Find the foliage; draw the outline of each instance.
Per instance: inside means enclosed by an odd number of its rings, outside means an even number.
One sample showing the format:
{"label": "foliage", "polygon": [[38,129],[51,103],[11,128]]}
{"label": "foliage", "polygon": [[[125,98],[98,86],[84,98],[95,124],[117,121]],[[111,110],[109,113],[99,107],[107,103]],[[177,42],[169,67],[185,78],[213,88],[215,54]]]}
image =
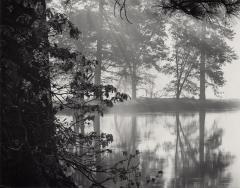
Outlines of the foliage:
{"label": "foliage", "polygon": [[189,15],[199,19],[203,19],[207,18],[210,19],[215,18],[219,16],[222,17],[227,16],[238,15],[240,6],[240,1],[238,0],[233,0],[235,1],[229,0],[186,0],[188,1],[182,0],[170,0],[168,1],[162,1],[159,6],[159,7],[163,8],[166,12],[174,12],[179,10]]}
{"label": "foliage", "polygon": [[10,186],[70,186],[74,186],[64,175],[59,166],[57,160],[55,139],[54,141],[55,127],[53,120],[54,116],[51,101],[48,53],[50,47],[47,38],[49,29],[57,32],[56,28],[52,27],[46,20],[46,6],[45,1],[40,0],[36,1],[20,1],[6,1],[2,2],[1,10],[4,16],[1,25],[1,45],[2,49],[1,60],[1,88],[3,92],[1,96],[1,118],[2,124],[1,128],[2,132],[1,139],[1,165],[4,172],[2,184]]}
{"label": "foliage", "polygon": [[[72,167],[77,171],[79,171],[87,177],[94,186],[104,187],[103,184],[108,181],[125,180],[128,174],[136,173],[135,171],[138,165],[129,162],[138,155],[132,155],[124,157],[122,160],[114,164],[108,166],[104,165],[102,160],[99,160],[101,155],[107,155],[104,153],[112,153],[112,150],[106,148],[113,140],[112,134],[101,133],[99,136],[97,132],[86,133],[77,131],[80,127],[83,131],[85,126],[89,124],[94,120],[95,111],[103,115],[104,107],[112,107],[115,102],[121,102],[129,97],[126,94],[120,93],[111,85],[94,85],[92,82],[92,78],[94,74],[95,66],[97,62],[87,60],[84,56],[78,55],[76,60],[66,75],[66,70],[64,71],[65,75],[61,74],[61,79],[65,80],[66,87],[59,85],[55,81],[52,88],[56,90],[54,93],[55,100],[55,108],[62,110],[65,108],[75,110],[76,121],[71,123],[66,123],[62,124],[58,119],[56,136],[59,150],[58,151],[58,156],[63,162],[63,166],[67,165]],[[108,175],[100,180],[97,178],[96,173],[103,173]],[[57,71],[63,62],[58,63],[54,62],[54,67]],[[55,74],[55,80],[58,81],[59,75]],[[59,88],[63,89],[64,91],[60,92]],[[73,150],[69,148],[76,148]],[[130,178],[129,181],[133,181]]]}
{"label": "foliage", "polygon": [[[4,15],[1,25],[1,46],[2,50],[1,59],[1,87],[2,91],[1,98],[1,165],[4,172],[1,185],[12,186],[75,187],[71,179],[64,174],[64,166],[66,162],[79,170],[84,170],[88,172],[87,177],[91,176],[90,180],[99,186],[103,182],[96,182],[92,176],[96,171],[96,164],[91,162],[91,167],[80,162],[85,157],[69,151],[67,144],[80,144],[89,149],[92,143],[97,144],[102,147],[97,147],[94,155],[104,152],[110,152],[106,147],[112,140],[112,136],[107,134],[97,135],[93,133],[89,135],[79,135],[67,125],[62,124],[55,119],[55,113],[67,106],[80,111],[84,114],[95,112],[103,113],[103,105],[112,106],[114,102],[126,100],[128,98],[126,94],[119,93],[112,85],[96,86],[91,82],[92,72],[96,62],[88,61],[84,56],[79,60],[75,59],[80,55],[72,50],[60,47],[54,42],[53,38],[67,31],[71,38],[78,39],[80,32],[68,19],[64,14],[53,11],[47,8],[44,0],[30,1],[32,0],[22,1],[23,0],[13,1],[7,0],[2,3],[1,11]],[[114,177],[121,176],[121,172],[128,173],[132,172],[136,168],[127,169],[120,167],[116,164]],[[92,99],[100,99],[100,104],[90,105],[85,104]],[[90,99],[86,102],[82,103],[77,102],[78,98],[83,99]],[[81,62],[84,69],[78,69],[78,62]],[[88,121],[91,119],[90,115],[86,115],[84,121]],[[60,103],[54,103],[54,109],[52,105],[52,100]],[[124,165],[124,161],[129,161],[128,157],[120,164]],[[88,155],[90,151],[86,151],[83,155]],[[99,172],[104,172],[110,169],[103,169]],[[96,161],[94,157],[90,161]]]}
{"label": "foliage", "polygon": [[[156,2],[154,7],[157,8],[159,12],[163,12],[171,15],[173,13],[180,12],[198,19],[208,19],[208,20],[225,17],[226,18],[233,16],[237,16],[239,13],[240,5],[240,1],[238,0],[185,0],[162,0]],[[130,22],[128,16],[127,12],[129,12],[128,7],[127,9],[128,1],[129,0],[115,0],[114,13],[119,12],[121,18],[126,20]]]}
{"label": "foliage", "polygon": [[[144,1],[136,1],[129,6],[130,9],[129,16],[133,23],[132,24],[124,22],[118,17],[114,17],[111,10],[112,10],[111,3],[104,2],[102,28],[101,36],[102,38],[102,62],[101,66],[103,74],[102,75],[102,80],[105,84],[113,81],[119,86],[124,87],[122,82],[131,80],[132,77],[136,77],[136,85],[145,87],[145,83],[150,83],[148,79],[148,69],[159,69],[158,61],[164,59],[166,56],[166,45],[163,40],[166,38],[165,27],[165,19],[157,17],[151,9],[150,1],[147,5]],[[75,2],[73,2],[73,7],[71,13],[70,11],[72,21],[81,28],[83,25],[81,36],[79,42],[74,42],[75,48],[81,51],[83,51],[87,58],[94,59],[97,48],[97,43],[98,37],[100,18],[99,14],[96,10],[96,4],[91,1],[87,1],[83,4],[84,8],[75,8]]]}
{"label": "foliage", "polygon": [[223,74],[223,67],[226,63],[230,63],[237,58],[235,53],[225,40],[232,40],[234,34],[232,29],[230,25],[219,21],[217,22],[213,22],[210,24],[198,22],[195,20],[186,17],[182,19],[175,18],[171,25],[171,34],[174,41],[172,45],[172,56],[169,62],[162,66],[163,72],[167,74],[173,75],[174,78],[168,86],[167,91],[174,92],[177,99],[184,92],[196,95],[199,93],[199,86],[197,83],[200,79],[200,62],[202,54],[204,54],[206,67],[205,66],[205,71],[206,77],[205,81],[207,85],[212,87],[216,95],[218,94],[218,88],[224,85],[225,81]]}
{"label": "foliage", "polygon": [[[165,41],[167,37],[166,30],[166,21],[164,17],[160,18],[156,16],[155,12],[150,8],[151,0],[146,5],[144,1],[135,1],[128,6],[130,11],[128,15],[129,18],[133,24],[122,24],[120,40],[121,47],[120,56],[123,54],[126,58],[121,62],[120,67],[119,76],[125,77],[132,80],[132,89],[134,89],[134,84],[139,87],[144,87],[145,83],[151,84],[151,80],[147,78],[152,77],[149,70],[159,70],[159,62],[165,59],[167,53],[167,49]],[[118,49],[117,45],[114,49]],[[135,83],[133,82],[135,79]]]}

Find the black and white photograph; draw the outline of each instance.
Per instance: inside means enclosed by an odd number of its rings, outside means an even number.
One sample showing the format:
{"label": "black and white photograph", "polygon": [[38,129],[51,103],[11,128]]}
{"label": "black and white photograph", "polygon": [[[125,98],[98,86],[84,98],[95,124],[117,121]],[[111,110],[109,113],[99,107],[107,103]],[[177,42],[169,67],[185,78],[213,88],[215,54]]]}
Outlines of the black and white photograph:
{"label": "black and white photograph", "polygon": [[0,188],[240,188],[240,0],[0,0],[0,151]]}

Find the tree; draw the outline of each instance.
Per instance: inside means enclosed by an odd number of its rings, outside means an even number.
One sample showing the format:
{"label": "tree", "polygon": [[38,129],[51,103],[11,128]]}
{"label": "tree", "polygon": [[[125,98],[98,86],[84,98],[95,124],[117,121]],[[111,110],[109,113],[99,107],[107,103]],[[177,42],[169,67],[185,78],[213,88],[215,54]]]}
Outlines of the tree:
{"label": "tree", "polygon": [[[180,0],[175,0],[171,1],[162,1],[161,5],[158,5],[166,12],[171,13],[175,12],[179,10],[184,13],[194,17],[195,18],[205,20],[209,20],[215,22],[220,19],[220,21],[224,18],[239,14],[240,6],[240,1],[238,0],[231,1],[227,0],[221,1],[214,1],[208,0],[210,1],[198,0],[197,1],[191,0],[186,1]],[[212,72],[205,69],[207,69],[205,64],[206,56],[204,47],[201,45],[203,47],[201,51],[200,75],[200,100],[205,100],[206,96],[205,95],[205,84],[206,80],[205,77],[206,73]],[[220,83],[222,73],[219,73],[222,71],[216,71],[215,74],[209,74],[210,79],[211,79],[215,81],[218,80],[210,77],[217,74],[219,79]],[[207,23],[203,23],[202,28],[202,40],[204,41],[205,36],[204,31],[206,31],[205,28],[205,24]],[[214,85],[214,89],[216,89],[216,85]],[[225,26],[228,27],[229,25]]]}
{"label": "tree", "polygon": [[[240,6],[240,1],[238,0],[195,0],[168,0],[166,1],[160,1],[156,3],[155,2],[155,7],[158,8],[159,13],[160,12],[164,12],[169,14],[175,13],[180,11],[186,15],[187,15],[191,16],[200,20],[206,19],[210,20],[213,18],[225,18],[238,15],[239,14]],[[128,1],[126,0],[121,1],[117,0],[115,0],[114,10],[115,14],[119,7],[119,13],[121,18],[124,19],[124,18],[128,21],[129,21],[128,14],[127,15],[128,10],[127,7]]]}
{"label": "tree", "polygon": [[[92,142],[100,144],[101,150],[96,150],[93,156],[101,152],[110,152],[110,150],[102,149],[106,147],[108,143],[112,141],[112,136],[107,134],[97,135],[93,133],[89,135],[76,134],[75,129],[67,124],[59,122],[55,117],[56,111],[68,106],[79,110],[84,114],[97,111],[102,114],[104,105],[112,106],[114,101],[122,101],[126,99],[127,95],[117,92],[113,86],[109,85],[104,86],[100,85],[95,85],[87,80],[93,75],[94,62],[86,60],[84,56],[79,59],[77,57],[78,53],[68,49],[59,47],[54,41],[55,36],[68,30],[70,36],[77,39],[79,35],[79,31],[67,18],[64,14],[58,13],[46,8],[46,4],[44,0],[32,1],[23,1],[4,1],[0,10],[5,14],[1,24],[3,38],[1,41],[2,52],[1,57],[1,88],[2,92],[1,99],[1,160],[2,172],[1,185],[8,186],[75,187],[75,185],[69,177],[66,177],[65,168],[70,166],[89,173],[85,175],[97,186],[102,186],[102,182],[97,182],[93,176],[96,171],[96,162],[90,165],[81,163],[84,156],[70,152],[69,144],[75,145],[80,143],[83,146],[90,146]],[[120,166],[129,159],[127,158],[110,169],[101,169],[101,172],[115,173],[115,175],[106,180],[111,180],[117,176],[128,173],[129,172]],[[99,99],[102,105],[86,105],[85,98]],[[88,121],[90,117],[84,115],[84,122]],[[54,102],[54,108],[52,100],[60,102],[59,104]],[[78,63],[81,63],[80,71]],[[96,159],[92,158],[92,162]],[[121,169],[119,172],[119,165]]]}
{"label": "tree", "polygon": [[[46,20],[47,12],[45,0],[38,0],[36,1],[6,1],[2,2],[1,12],[4,16],[1,23],[3,36],[1,43],[2,48],[1,61],[1,88],[3,92],[1,96],[1,131],[1,157],[2,175],[1,184],[11,186],[75,186],[64,175],[58,163],[56,143],[54,139],[56,128],[54,124],[54,112],[52,107],[49,65],[48,53],[49,53],[48,31],[47,26],[50,26],[52,30],[58,32],[57,28]],[[63,17],[62,24],[57,25],[60,31],[63,25],[68,21]],[[56,17],[55,21],[59,21]]]}
{"label": "tree", "polygon": [[218,95],[218,87],[223,86],[225,82],[223,73],[222,68],[226,63],[230,63],[237,58],[236,54],[231,47],[227,44],[226,40],[233,40],[234,33],[229,24],[225,24],[221,22],[212,22],[212,24],[208,24],[204,23],[201,25],[202,31],[199,43],[197,41],[196,45],[199,44],[198,49],[200,53],[200,65],[199,69],[200,73],[200,100],[205,100],[206,96],[205,95],[205,87],[210,86],[213,88],[215,94]]}
{"label": "tree", "polygon": [[[137,94],[137,90],[140,86],[145,87],[145,82],[150,83],[148,77],[149,73],[147,70],[155,69],[159,70],[159,61],[164,59],[166,56],[167,49],[166,45],[164,41],[166,38],[165,25],[166,21],[164,17],[160,18],[156,16],[154,11],[150,8],[152,4],[152,0],[147,3],[143,1],[134,1],[129,4],[129,12],[128,16],[132,23],[133,24],[125,23],[121,23],[119,29],[121,31],[118,38],[117,44],[113,49],[118,52],[118,54],[126,58],[122,61],[117,62],[120,69],[116,74],[121,77],[126,77],[130,82],[131,80],[132,99],[136,99]],[[117,50],[120,46],[120,54]]]}
{"label": "tree", "polygon": [[[198,19],[199,19],[200,23],[203,19],[210,21],[209,20],[214,23],[215,21],[215,27],[216,25],[216,20],[220,20],[229,16],[236,15],[239,13],[240,4],[240,0],[231,1],[225,0],[227,1],[203,1],[201,0],[197,1],[187,0],[189,1],[175,0],[173,1],[160,1],[160,3],[155,5],[156,8],[161,8],[157,10],[159,11],[163,11],[166,13],[178,13],[179,11]],[[200,78],[201,82],[200,83],[200,93],[201,99],[205,100],[205,75],[207,71],[205,69],[205,55],[202,50],[201,55],[201,61],[200,65],[201,70],[199,74],[201,75]],[[131,9],[125,7],[130,3],[126,0],[123,1],[115,1],[115,13],[118,9],[117,8],[119,7],[119,12],[122,19],[126,18],[129,22],[129,12],[131,12]],[[216,91],[216,85],[211,84],[209,84],[213,86]],[[201,30],[205,30],[203,26]],[[225,29],[228,29],[226,28],[230,25],[227,25]],[[215,81],[217,80],[215,79],[211,79]]]}
{"label": "tree", "polygon": [[[150,5],[146,6],[143,1],[136,1],[131,4],[131,8],[133,11],[130,16],[134,20],[134,24],[123,22],[119,17],[114,17],[111,11],[111,6],[105,2],[103,7],[102,16],[98,16],[97,12],[93,9],[97,7],[93,3],[86,1],[86,9],[81,9],[77,11],[74,9],[71,16],[74,23],[80,27],[84,24],[81,40],[84,45],[85,46],[80,48],[86,53],[86,57],[94,57],[97,50],[97,33],[100,23],[102,23],[102,64],[101,68],[102,74],[101,78],[104,83],[108,83],[113,81],[117,82],[125,78],[130,81],[132,89],[132,95],[135,96],[137,88],[137,85],[143,85],[142,83],[146,81],[145,77],[147,77],[146,73],[146,69],[154,68],[158,68],[157,62],[160,58],[164,58],[166,47],[164,41],[166,35],[165,31],[164,20],[154,15],[154,12],[150,10]],[[143,10],[138,7],[144,7],[144,10]],[[99,21],[101,17],[103,21]],[[136,47],[140,45],[140,49]]]}
{"label": "tree", "polygon": [[[174,79],[170,83],[166,90],[170,92],[174,91],[176,98],[179,98],[183,91],[195,95],[200,94],[200,99],[205,100],[205,87],[210,86],[212,87],[216,95],[218,94],[218,88],[224,85],[225,82],[223,74],[223,67],[226,63],[230,63],[237,58],[231,47],[228,46],[226,40],[232,40],[234,34],[229,24],[225,24],[219,21],[218,23],[214,22],[210,24],[203,24],[192,19],[186,17],[181,20],[175,18],[171,25],[171,34],[173,39],[174,39],[170,61],[163,66],[164,73],[173,75]],[[197,83],[199,80],[200,84]]]}
{"label": "tree", "polygon": [[192,16],[199,19],[209,18],[210,19],[214,17],[215,18],[219,16],[221,17],[228,16],[236,15],[239,13],[240,7],[240,1],[238,0],[230,1],[232,0],[206,0],[208,1],[202,0],[186,0],[188,1],[182,0],[172,0],[170,1],[162,1],[159,7],[163,8],[166,12],[174,12],[179,10],[183,12],[188,15]]}
{"label": "tree", "polygon": [[162,68],[163,73],[172,75],[173,79],[170,82],[165,89],[169,93],[173,92],[176,98],[179,99],[181,95],[184,95],[184,92],[196,95],[198,88],[194,80],[196,76],[196,70],[198,66],[198,51],[194,48],[192,48],[189,44],[190,37],[188,35],[192,28],[189,20],[180,21],[182,20],[178,19],[172,21],[170,30],[173,41],[172,53],[170,59],[169,57],[169,62],[165,63],[161,68]]}
{"label": "tree", "polygon": [[[131,169],[126,169],[126,163],[128,163],[129,157],[133,158],[137,155],[126,156],[118,162],[107,164],[108,162],[101,159],[100,155],[106,153],[112,153],[112,151],[106,147],[113,141],[112,135],[104,133],[98,133],[94,126],[94,132],[87,133],[76,131],[74,127],[78,126],[83,127],[95,119],[96,113],[102,114],[106,106],[111,107],[114,102],[123,100],[127,98],[127,95],[116,92],[116,88],[110,85],[96,85],[92,82],[92,78],[96,64],[88,60],[84,56],[67,69],[72,75],[68,81],[70,88],[65,88],[66,90],[62,93],[58,92],[54,94],[56,101],[55,103],[59,109],[69,108],[78,111],[76,119],[76,121],[71,123],[64,122],[64,125],[58,120],[58,130],[56,135],[58,142],[58,154],[63,166],[67,168],[70,167],[83,174],[88,180],[88,186],[104,187],[103,184],[110,180],[114,181],[120,177],[120,181],[133,172],[136,167],[133,164]],[[103,173],[108,175],[101,178],[98,175]],[[57,64],[54,65],[58,70]],[[80,63],[81,70],[78,65]],[[60,87],[56,85],[55,88]]]}

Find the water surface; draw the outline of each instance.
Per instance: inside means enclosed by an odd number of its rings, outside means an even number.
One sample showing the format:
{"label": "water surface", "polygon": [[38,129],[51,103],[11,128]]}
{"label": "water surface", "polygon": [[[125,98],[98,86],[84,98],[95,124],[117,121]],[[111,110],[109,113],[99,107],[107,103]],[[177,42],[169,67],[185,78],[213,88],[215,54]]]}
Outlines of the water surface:
{"label": "water surface", "polygon": [[[125,114],[106,114],[101,120],[101,132],[110,133],[114,136],[114,141],[110,147],[114,150],[110,160],[118,160],[120,152],[125,151],[132,153],[139,149],[140,154],[138,159],[140,163],[141,179],[141,187],[178,188],[240,188],[240,111],[230,111],[228,112],[222,112],[166,113]],[[86,127],[86,130],[90,131],[92,127]],[[110,187],[117,187],[117,185],[111,185]]]}

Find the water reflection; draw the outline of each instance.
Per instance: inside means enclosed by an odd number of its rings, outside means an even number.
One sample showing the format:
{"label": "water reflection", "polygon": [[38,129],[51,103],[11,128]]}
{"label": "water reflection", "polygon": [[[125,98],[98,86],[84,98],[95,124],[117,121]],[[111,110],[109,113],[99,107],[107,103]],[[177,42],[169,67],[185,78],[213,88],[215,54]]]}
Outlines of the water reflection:
{"label": "water reflection", "polygon": [[[117,140],[119,145],[128,146],[128,151],[133,150],[139,147],[141,150],[141,168],[142,180],[141,182],[143,187],[164,187],[185,188],[189,187],[200,188],[204,187],[208,188],[227,187],[231,181],[231,174],[226,171],[227,167],[233,162],[233,156],[229,153],[221,149],[223,130],[222,128],[218,128],[216,120],[212,122],[210,129],[206,130],[205,124],[206,112],[201,111],[197,114],[183,114],[177,113],[168,117],[169,121],[165,120],[161,121],[165,117],[147,116],[145,118],[145,124],[142,128],[136,124],[143,124],[142,118],[139,116],[131,116],[132,127],[123,120],[130,117],[117,117],[115,114],[115,125],[118,130],[116,136],[121,139]],[[171,141],[166,140],[164,143],[154,143],[154,147],[147,145],[153,142],[151,139],[155,127],[148,127],[148,125],[159,124],[159,127],[164,122],[164,127],[176,138]],[[126,134],[124,134],[119,130],[126,131],[126,128],[128,128],[129,139],[126,139]],[[161,155],[161,150],[165,150],[165,155]],[[172,173],[168,173],[170,167],[171,169]],[[160,132],[158,136],[163,136]],[[120,121],[122,125],[118,125]],[[139,143],[135,140],[140,140]],[[175,123],[173,120],[174,117]]]}
{"label": "water reflection", "polygon": [[[175,176],[170,183],[169,187],[176,187],[183,188],[181,187],[208,188],[212,188],[227,187],[231,181],[231,177],[229,173],[225,173],[225,169],[230,165],[233,159],[232,155],[228,153],[222,152],[220,148],[223,133],[223,129],[218,129],[215,121],[210,132],[209,136],[205,130],[205,120],[206,112],[200,110],[199,115],[199,137],[194,140],[190,141],[189,138],[190,134],[185,132],[182,125],[179,117],[179,113],[176,114],[176,139],[175,162]],[[199,140],[198,143],[195,141]]]}
{"label": "water reflection", "polygon": [[[123,157],[123,150],[130,154],[140,150],[140,156],[134,160],[140,163],[140,169],[141,175],[139,187],[149,188],[153,187],[164,188],[237,188],[238,185],[239,161],[240,154],[234,145],[237,141],[230,138],[235,133],[234,129],[238,132],[239,113],[234,113],[230,114],[220,113],[211,114],[201,111],[197,113],[149,114],[121,115],[113,114],[107,115],[101,119],[101,132],[113,133],[114,141],[111,146],[113,153],[102,157],[106,165],[111,164],[119,160]],[[74,178],[82,185],[84,184],[87,188],[87,181],[79,174],[75,174]],[[110,188],[123,186],[125,182],[109,183],[105,185]],[[238,139],[238,135],[236,132],[235,139]],[[233,157],[237,153],[237,160]],[[88,127],[85,131],[89,133]],[[132,186],[137,188],[137,185]],[[231,125],[228,124],[232,121]]]}

